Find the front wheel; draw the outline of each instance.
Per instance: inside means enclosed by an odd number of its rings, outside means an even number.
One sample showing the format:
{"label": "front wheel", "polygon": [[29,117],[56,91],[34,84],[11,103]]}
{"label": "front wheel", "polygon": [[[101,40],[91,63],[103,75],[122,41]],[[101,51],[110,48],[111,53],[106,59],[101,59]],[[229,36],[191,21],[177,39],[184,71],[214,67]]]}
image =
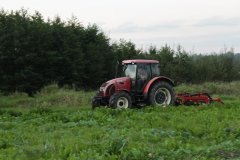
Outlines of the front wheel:
{"label": "front wheel", "polygon": [[164,107],[168,105],[174,105],[175,101],[175,96],[172,85],[164,81],[163,81],[155,84],[154,85],[150,91],[149,96],[149,101],[151,105],[156,106],[162,106]]}
{"label": "front wheel", "polygon": [[112,108],[118,109],[122,109],[131,108],[132,106],[132,100],[129,94],[123,91],[121,92],[117,92],[112,95],[109,100],[109,106]]}

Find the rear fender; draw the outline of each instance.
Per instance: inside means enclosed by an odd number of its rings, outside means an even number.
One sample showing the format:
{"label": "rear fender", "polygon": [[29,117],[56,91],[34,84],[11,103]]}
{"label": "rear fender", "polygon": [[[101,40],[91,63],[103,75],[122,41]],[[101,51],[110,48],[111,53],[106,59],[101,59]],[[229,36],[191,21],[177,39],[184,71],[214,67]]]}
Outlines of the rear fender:
{"label": "rear fender", "polygon": [[148,94],[151,89],[152,86],[159,81],[165,81],[172,85],[173,86],[175,86],[173,80],[172,80],[168,78],[163,76],[158,76],[160,77],[156,77],[150,80],[145,87],[143,92],[144,98],[145,99],[149,98],[148,97]]}

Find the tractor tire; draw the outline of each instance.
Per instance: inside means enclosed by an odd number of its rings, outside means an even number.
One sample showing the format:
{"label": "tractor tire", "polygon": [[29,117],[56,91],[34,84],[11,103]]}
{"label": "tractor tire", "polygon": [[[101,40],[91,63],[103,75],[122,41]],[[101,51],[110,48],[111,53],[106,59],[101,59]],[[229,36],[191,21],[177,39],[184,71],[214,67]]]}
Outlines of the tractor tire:
{"label": "tractor tire", "polygon": [[173,88],[173,86],[169,84],[170,83],[163,81],[161,81],[157,83],[151,88],[149,95],[149,101],[150,105],[156,106],[160,106],[165,107],[169,105],[174,105],[175,103],[175,94]]}
{"label": "tractor tire", "polygon": [[131,97],[127,92],[121,91],[122,92],[117,92],[112,95],[109,100],[109,105],[111,108],[118,109],[122,109],[131,108],[132,106],[132,101]]}

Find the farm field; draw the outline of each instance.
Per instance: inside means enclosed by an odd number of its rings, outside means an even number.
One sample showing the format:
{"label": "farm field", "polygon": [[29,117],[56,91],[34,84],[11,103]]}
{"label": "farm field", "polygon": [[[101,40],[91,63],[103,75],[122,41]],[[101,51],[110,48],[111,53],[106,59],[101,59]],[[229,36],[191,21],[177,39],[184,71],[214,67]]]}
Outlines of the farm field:
{"label": "farm field", "polygon": [[16,93],[9,96],[0,95],[0,159],[93,159],[240,159],[240,90],[240,82],[234,82],[230,83],[207,83],[200,85],[181,85],[174,89],[178,92],[188,91],[191,92],[199,91],[208,92],[215,97],[220,97],[225,103],[225,105],[215,103],[210,105],[168,107],[164,108],[147,106],[149,107],[141,109],[114,110],[106,108],[100,108],[92,111],[89,102],[95,92],[89,92],[75,91],[67,89],[60,89],[53,85],[46,87],[34,97],[29,97],[25,94],[21,93]]}

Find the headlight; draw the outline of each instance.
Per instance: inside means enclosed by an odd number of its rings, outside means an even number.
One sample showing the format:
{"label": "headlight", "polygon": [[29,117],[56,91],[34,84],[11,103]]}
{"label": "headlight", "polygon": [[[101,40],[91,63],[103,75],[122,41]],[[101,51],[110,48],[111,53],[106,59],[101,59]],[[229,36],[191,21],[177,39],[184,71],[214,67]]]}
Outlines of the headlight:
{"label": "headlight", "polygon": [[107,83],[103,83],[100,88],[99,91],[103,91],[106,86],[107,86]]}
{"label": "headlight", "polygon": [[100,87],[99,91],[103,91],[104,87]]}

